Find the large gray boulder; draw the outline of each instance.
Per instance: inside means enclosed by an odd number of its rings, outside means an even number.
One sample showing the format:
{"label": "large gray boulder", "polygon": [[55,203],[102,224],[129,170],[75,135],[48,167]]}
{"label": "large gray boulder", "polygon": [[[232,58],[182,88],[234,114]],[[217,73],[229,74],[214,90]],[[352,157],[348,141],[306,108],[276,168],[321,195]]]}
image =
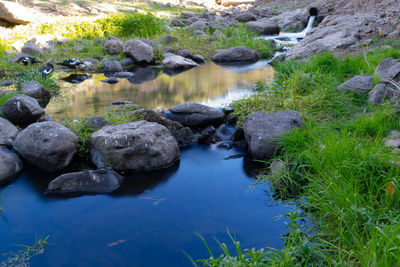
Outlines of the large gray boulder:
{"label": "large gray boulder", "polygon": [[143,64],[149,64],[153,62],[154,60],[154,54],[153,47],[139,40],[130,40],[125,43],[124,47],[124,51],[125,55],[131,58],[136,62],[134,63]]}
{"label": "large gray boulder", "polygon": [[274,35],[279,34],[280,30],[279,26],[274,21],[270,20],[263,19],[263,20],[254,21],[250,21],[245,24],[245,25],[247,28],[255,31],[262,35]]}
{"label": "large gray boulder", "polygon": [[0,110],[5,117],[11,122],[16,125],[23,127],[35,122],[45,113],[43,109],[40,106],[37,100],[29,96],[25,95],[16,96],[12,97],[2,106],[1,106]]}
{"label": "large gray boulder", "polygon": [[271,158],[275,153],[277,142],[276,144],[277,139],[285,134],[289,131],[302,126],[304,122],[301,116],[295,111],[288,110],[274,113],[262,113],[258,112],[247,116],[243,122],[243,129],[249,152],[254,159],[264,159]]}
{"label": "large gray boulder", "polygon": [[389,57],[384,60],[377,66],[376,71],[382,80],[385,81],[391,80],[400,81],[400,63],[399,63],[395,60],[393,58]]}
{"label": "large gray boulder", "polygon": [[106,52],[111,55],[119,55],[123,50],[123,42],[122,44],[116,40],[109,40],[104,43],[103,47]]}
{"label": "large gray boulder", "polygon": [[0,184],[2,184],[8,182],[13,178],[22,170],[23,166],[23,164],[17,154],[9,150],[4,147],[0,146]]}
{"label": "large gray boulder", "polygon": [[177,55],[170,55],[163,59],[162,63],[164,67],[164,69],[173,70],[183,70],[188,69],[199,66],[199,64],[198,64],[191,59],[187,58]]}
{"label": "large gray boulder", "polygon": [[143,109],[139,109],[134,112],[147,121],[157,123],[162,125],[166,127],[170,131],[172,135],[177,141],[180,148],[186,147],[195,143],[196,139],[192,131],[189,127],[185,127],[181,124],[179,122],[168,119],[161,114],[152,110]]}
{"label": "large gray boulder", "polygon": [[47,188],[46,193],[57,194],[80,193],[109,193],[117,189],[123,181],[123,177],[114,171],[107,169],[101,169],[97,170],[91,170],[87,171],[70,173],[64,174],[51,181]]}
{"label": "large gray boulder", "polygon": [[109,167],[117,171],[155,170],[168,166],[179,158],[179,148],[175,139],[167,128],[157,123],[144,121],[128,123],[112,126],[106,126],[92,134],[90,138],[91,154],[93,163],[100,168]]}
{"label": "large gray boulder", "polygon": [[373,87],[373,77],[369,76],[360,76],[358,75],[345,82],[338,86],[337,90],[349,90],[361,95],[362,94],[369,92]]}
{"label": "large gray boulder", "polygon": [[243,46],[237,46],[239,47],[235,47],[221,50],[215,54],[212,58],[213,61],[217,63],[250,63],[255,62],[259,60],[259,57],[258,52],[253,49]]}
{"label": "large gray boulder", "polygon": [[14,139],[18,132],[18,129],[10,122],[1,117],[0,118],[0,146],[5,146],[9,145],[12,140]]}
{"label": "large gray boulder", "polygon": [[11,23],[16,24],[26,24],[33,21],[34,19],[30,10],[19,4],[8,1],[0,1],[0,19],[2,19]]}
{"label": "large gray boulder", "polygon": [[54,172],[62,170],[68,166],[77,150],[76,143],[77,136],[71,131],[59,123],[50,121],[49,121],[32,124],[18,134],[14,142],[13,147],[20,156],[29,163],[49,172]]}
{"label": "large gray boulder", "polygon": [[198,103],[187,102],[182,104],[177,105],[169,109],[170,112],[165,114],[168,119],[176,121],[180,123],[184,126],[195,128],[199,128],[204,127],[210,125],[218,125],[222,123],[224,118],[224,113],[218,109],[206,106]]}
{"label": "large gray boulder", "polygon": [[38,100],[39,104],[43,107],[47,105],[50,100],[51,96],[50,92],[37,81],[30,81],[22,84],[21,89],[22,87],[22,93]]}

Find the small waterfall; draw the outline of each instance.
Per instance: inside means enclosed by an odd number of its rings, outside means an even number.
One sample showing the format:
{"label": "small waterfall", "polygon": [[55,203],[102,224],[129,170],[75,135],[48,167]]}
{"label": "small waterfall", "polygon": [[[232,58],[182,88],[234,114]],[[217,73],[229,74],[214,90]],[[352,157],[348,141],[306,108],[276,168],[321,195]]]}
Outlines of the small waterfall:
{"label": "small waterfall", "polygon": [[314,22],[316,18],[316,16],[310,16],[310,18],[309,18],[307,26],[303,31],[306,33],[310,30],[312,29]]}

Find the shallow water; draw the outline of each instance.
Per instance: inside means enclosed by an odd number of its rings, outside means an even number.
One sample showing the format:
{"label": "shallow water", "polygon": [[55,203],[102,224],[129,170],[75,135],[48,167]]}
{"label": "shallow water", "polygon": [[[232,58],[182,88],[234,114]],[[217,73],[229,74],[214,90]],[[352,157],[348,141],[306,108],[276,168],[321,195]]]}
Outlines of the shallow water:
{"label": "shallow water", "polygon": [[56,198],[42,194],[50,177],[42,173],[29,172],[24,174],[7,189],[3,204],[4,210],[0,219],[0,252],[22,249],[12,244],[32,244],[36,237],[50,235],[50,245],[46,248],[45,253],[32,259],[32,266],[191,266],[190,262],[182,252],[183,250],[196,259],[209,257],[205,247],[196,235],[198,233],[205,237],[214,252],[219,252],[213,236],[233,247],[226,232],[235,233],[243,248],[250,247],[262,248],[268,246],[279,248],[283,246],[283,241],[279,238],[285,227],[284,219],[279,220],[275,217],[292,210],[295,206],[274,202],[265,184],[259,184],[249,191],[249,187],[256,181],[252,178],[254,166],[242,158],[223,160],[241,151],[219,149],[214,146],[195,146],[181,153],[181,161],[167,171],[133,175],[122,188],[110,195],[96,195],[67,198]]}
{"label": "shallow water", "polygon": [[[199,67],[194,68],[174,76],[170,76],[154,69],[147,68],[136,69],[137,77],[132,79],[121,78],[119,83],[112,85],[101,82],[105,78],[103,74],[95,74],[89,79],[77,85],[64,82],[60,82],[62,89],[62,97],[53,98],[46,109],[46,113],[52,115],[55,120],[78,117],[89,114],[100,113],[105,107],[116,101],[129,101],[149,109],[168,108],[184,102],[198,102],[219,107],[230,102],[235,99],[242,98],[252,93],[250,86],[258,81],[270,82],[273,77],[273,68],[267,65],[268,61],[260,61],[254,64],[241,66],[223,66],[208,62]],[[65,76],[70,75],[65,72]]]}

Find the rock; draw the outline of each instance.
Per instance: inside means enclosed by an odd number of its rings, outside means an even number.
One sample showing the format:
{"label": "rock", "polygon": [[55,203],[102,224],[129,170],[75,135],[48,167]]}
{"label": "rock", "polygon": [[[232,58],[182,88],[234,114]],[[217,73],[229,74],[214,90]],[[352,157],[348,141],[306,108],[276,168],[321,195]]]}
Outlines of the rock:
{"label": "rock", "polygon": [[40,55],[40,56],[44,54],[43,49],[42,49],[36,45],[30,42],[29,42],[25,44],[21,49],[22,52],[28,54]]}
{"label": "rock", "polygon": [[10,98],[4,105],[0,107],[2,114],[11,122],[16,125],[23,127],[35,122],[44,114],[44,110],[40,106],[37,100],[29,96],[25,95],[21,95],[19,96],[15,96]]}
{"label": "rock", "polygon": [[153,48],[149,45],[139,40],[130,40],[125,43],[124,50],[125,55],[133,59],[135,63],[142,64],[149,64],[153,62],[154,60],[154,55]]}
{"label": "rock", "polygon": [[56,41],[55,39],[56,44],[65,44],[70,42],[72,41],[68,38],[61,36],[56,37]]}
{"label": "rock", "polygon": [[52,117],[51,116],[47,114],[43,114],[38,120],[38,122],[52,121]]}
{"label": "rock", "polygon": [[179,147],[182,148],[186,147],[195,143],[195,137],[191,129],[187,127],[182,126],[179,122],[170,120],[158,113],[152,110],[140,109],[133,112],[141,117],[145,120],[150,122],[154,122],[162,125],[166,127],[171,133],[178,143]]}
{"label": "rock", "polygon": [[250,155],[255,159],[266,159],[274,156],[276,148],[276,139],[285,134],[289,131],[302,126],[304,122],[300,115],[295,111],[288,110],[274,113],[262,113],[258,112],[247,116],[243,122],[243,130]]}
{"label": "rock", "polygon": [[376,71],[380,77],[382,81],[387,81],[391,79],[396,81],[399,82],[400,80],[400,63],[399,63],[392,58],[390,57],[384,60],[377,66]]}
{"label": "rock", "polygon": [[101,116],[93,115],[94,116],[90,116],[83,124],[85,126],[89,127],[93,129],[98,129],[110,124],[112,123],[108,121],[107,122],[105,118]]}
{"label": "rock", "polygon": [[134,63],[133,59],[129,58],[125,58],[120,61],[120,62],[123,67],[129,67],[133,65],[134,65]]}
{"label": "rock", "polygon": [[196,14],[192,12],[188,11],[182,11],[180,15],[182,18],[188,19],[192,17],[196,16]]}
{"label": "rock", "polygon": [[193,35],[200,36],[206,36],[207,35],[204,31],[200,30],[195,30],[194,32],[193,30]]}
{"label": "rock", "polygon": [[297,9],[290,11],[286,11],[282,13],[277,16],[272,17],[269,19],[275,22],[276,22],[279,27],[284,31],[298,32],[302,30],[307,26],[308,20],[308,11],[305,9]]}
{"label": "rock", "polygon": [[44,107],[49,103],[51,96],[50,92],[37,81],[29,81],[31,82],[26,82],[22,84],[22,90],[21,88],[22,93],[31,97],[37,99],[41,107]]}
{"label": "rock", "polygon": [[70,173],[64,174],[51,181],[45,193],[57,194],[80,193],[109,193],[117,189],[123,181],[123,177],[114,171],[107,169],[101,169],[97,170],[91,170],[87,171]]}
{"label": "rock", "polygon": [[226,141],[230,141],[232,137],[232,136],[236,129],[232,126],[228,126],[225,124],[221,124],[217,129],[214,137],[216,142]]}
{"label": "rock", "polygon": [[94,66],[98,64],[99,64],[99,60],[92,58],[86,58],[83,60],[85,65],[87,61],[88,62]]}
{"label": "rock", "polygon": [[120,42],[119,42],[115,40],[109,40],[104,43],[103,47],[106,52],[111,55],[118,55],[123,51],[123,47]]}
{"label": "rock", "polygon": [[193,30],[191,31],[199,30],[204,31],[207,26],[206,22],[202,20],[198,20],[200,21],[197,21],[186,27],[187,30]]}
{"label": "rock", "polygon": [[173,55],[166,57],[162,62],[164,69],[171,70],[183,70],[188,69],[199,66],[199,64],[198,64],[192,60],[178,55]]}
{"label": "rock", "polygon": [[239,47],[235,47],[227,49],[223,49],[216,53],[212,58],[213,61],[217,63],[250,63],[255,62],[259,60],[259,57],[258,52],[250,48],[243,46],[237,46]]}
{"label": "rock", "polygon": [[155,70],[152,68],[139,68],[134,72],[134,76],[128,79],[129,82],[135,84],[141,84],[145,82],[153,80],[157,77],[156,74]]}
{"label": "rock", "polygon": [[90,140],[92,160],[94,164],[100,168],[109,167],[117,171],[124,171],[153,170],[163,168],[168,166],[179,158],[179,148],[175,139],[167,128],[157,123],[144,121],[128,123],[112,126],[106,126],[92,134]]}
{"label": "rock", "polygon": [[393,151],[397,151],[400,147],[400,131],[396,130],[393,130],[389,133],[388,137],[385,138],[384,145],[390,148],[395,150]]}
{"label": "rock", "polygon": [[76,45],[75,47],[74,45],[74,50],[77,52],[83,51],[85,48],[84,46],[80,45]]}
{"label": "rock", "polygon": [[385,84],[381,83],[378,83],[369,93],[369,95],[368,102],[374,105],[378,105],[381,104],[388,92],[388,91]]}
{"label": "rock", "polygon": [[236,20],[240,22],[244,22],[255,21],[257,20],[257,18],[253,13],[249,12],[244,12],[240,13],[236,16],[235,17]]}
{"label": "rock", "polygon": [[0,116],[0,146],[8,146],[18,133],[18,129],[10,122],[7,120],[6,120]]}
{"label": "rock", "polygon": [[214,138],[213,138],[216,131],[215,127],[214,127],[211,125],[210,125],[204,129],[201,130],[200,135],[198,138],[198,143],[200,144],[204,144],[208,145],[213,143],[215,142]]}
{"label": "rock", "polygon": [[206,61],[202,55],[197,54],[193,54],[192,59],[192,60],[198,64],[200,64],[200,65],[205,63]]}
{"label": "rock", "polygon": [[111,78],[104,79],[100,81],[106,83],[111,84],[115,84],[119,82],[119,81],[118,79],[114,77],[109,77]]}
{"label": "rock", "polygon": [[9,62],[13,63],[17,62],[20,58],[29,56],[29,55],[24,53],[20,53],[20,54],[14,56],[9,59]]}
{"label": "rock", "polygon": [[220,4],[225,7],[232,6],[238,6],[244,4],[249,4],[251,5],[255,3],[257,1],[253,0],[219,0]]}
{"label": "rock", "polygon": [[180,56],[191,59],[193,54],[191,50],[187,49],[184,49],[180,50],[176,53]]}
{"label": "rock", "polygon": [[74,133],[59,123],[50,121],[49,121],[32,124],[18,134],[14,142],[13,147],[20,156],[29,163],[49,172],[54,172],[59,171],[67,167],[70,163],[74,155],[77,151],[76,143],[77,137]]}
{"label": "rock", "polygon": [[8,1],[0,1],[0,19],[10,22],[14,24],[26,24],[34,21],[34,18],[31,11],[23,6],[17,3],[15,3]]}
{"label": "rock", "polygon": [[280,30],[279,26],[274,21],[268,20],[260,20],[258,21],[250,21],[245,24],[245,25],[247,28],[255,31],[262,35],[272,35],[279,34]]}
{"label": "rock", "polygon": [[172,19],[170,23],[171,23],[172,26],[178,27],[182,27],[186,25],[186,24],[183,20],[173,19]]}
{"label": "rock", "polygon": [[97,44],[103,44],[106,40],[102,38],[94,38],[93,41],[94,42]]}
{"label": "rock", "polygon": [[115,73],[114,72],[113,77],[120,78],[129,78],[134,76],[134,73],[130,72],[116,72],[118,73]]}
{"label": "rock", "polygon": [[23,166],[23,164],[21,160],[16,153],[13,152],[4,147],[0,146],[0,185],[9,181],[16,177],[17,174],[22,170]]}
{"label": "rock", "polygon": [[360,95],[372,90],[373,86],[373,77],[369,76],[366,77],[357,75],[349,80],[339,85],[337,89],[340,91],[345,90],[349,90],[354,92],[355,93]]}
{"label": "rock", "polygon": [[109,73],[122,72],[123,70],[123,69],[119,61],[115,60],[108,60],[104,62],[104,73]]}
{"label": "rock", "polygon": [[170,113],[166,113],[165,116],[169,119],[180,122],[184,126],[186,126],[194,128],[198,128],[210,125],[216,126],[222,123],[224,118],[224,113],[218,109],[206,106],[198,103],[187,102],[182,104],[177,105],[169,109]]}
{"label": "rock", "polygon": [[168,44],[173,43],[177,41],[177,38],[174,37],[170,35],[164,35],[160,37],[155,41],[159,42],[166,43]]}
{"label": "rock", "polygon": [[143,38],[139,39],[139,40],[150,46],[154,47],[155,46],[155,42],[149,39]]}

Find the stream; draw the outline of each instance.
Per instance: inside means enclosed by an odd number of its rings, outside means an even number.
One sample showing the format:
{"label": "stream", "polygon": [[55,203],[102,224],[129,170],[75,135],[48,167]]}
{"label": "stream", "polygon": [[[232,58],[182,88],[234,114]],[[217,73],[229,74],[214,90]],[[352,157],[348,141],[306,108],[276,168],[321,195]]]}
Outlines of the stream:
{"label": "stream", "polygon": [[[226,243],[234,255],[234,248],[227,232],[234,234],[243,248],[284,247],[281,235],[284,231],[286,219],[276,217],[295,209],[295,204],[273,200],[273,191],[265,184],[255,184],[255,175],[264,167],[242,156],[244,152],[235,148],[228,150],[212,145],[195,145],[182,151],[180,161],[164,171],[136,173],[128,177],[118,190],[108,195],[89,195],[66,198],[45,195],[44,191],[54,175],[26,168],[16,181],[0,188],[4,198],[1,203],[0,220],[0,252],[18,251],[22,249],[17,244],[31,245],[37,238],[49,235],[49,243],[43,254],[32,258],[30,264],[36,266],[192,266],[183,251],[194,259],[209,258],[207,249],[196,234],[200,234],[206,239],[211,250],[217,255],[221,252],[214,238]],[[60,82],[62,96],[51,100],[45,111],[56,121],[98,113],[114,101],[129,101],[150,109],[164,109],[183,102],[197,102],[216,107],[220,107],[253,93],[250,86],[258,81],[271,82],[273,77],[273,68],[268,65],[268,61],[260,61],[254,64],[243,66],[221,66],[210,62],[175,76],[169,76],[155,69],[137,70],[147,74],[140,80],[123,79],[116,85],[103,84],[104,74],[96,74],[79,84]],[[289,37],[290,41],[299,38],[299,33]]]}

